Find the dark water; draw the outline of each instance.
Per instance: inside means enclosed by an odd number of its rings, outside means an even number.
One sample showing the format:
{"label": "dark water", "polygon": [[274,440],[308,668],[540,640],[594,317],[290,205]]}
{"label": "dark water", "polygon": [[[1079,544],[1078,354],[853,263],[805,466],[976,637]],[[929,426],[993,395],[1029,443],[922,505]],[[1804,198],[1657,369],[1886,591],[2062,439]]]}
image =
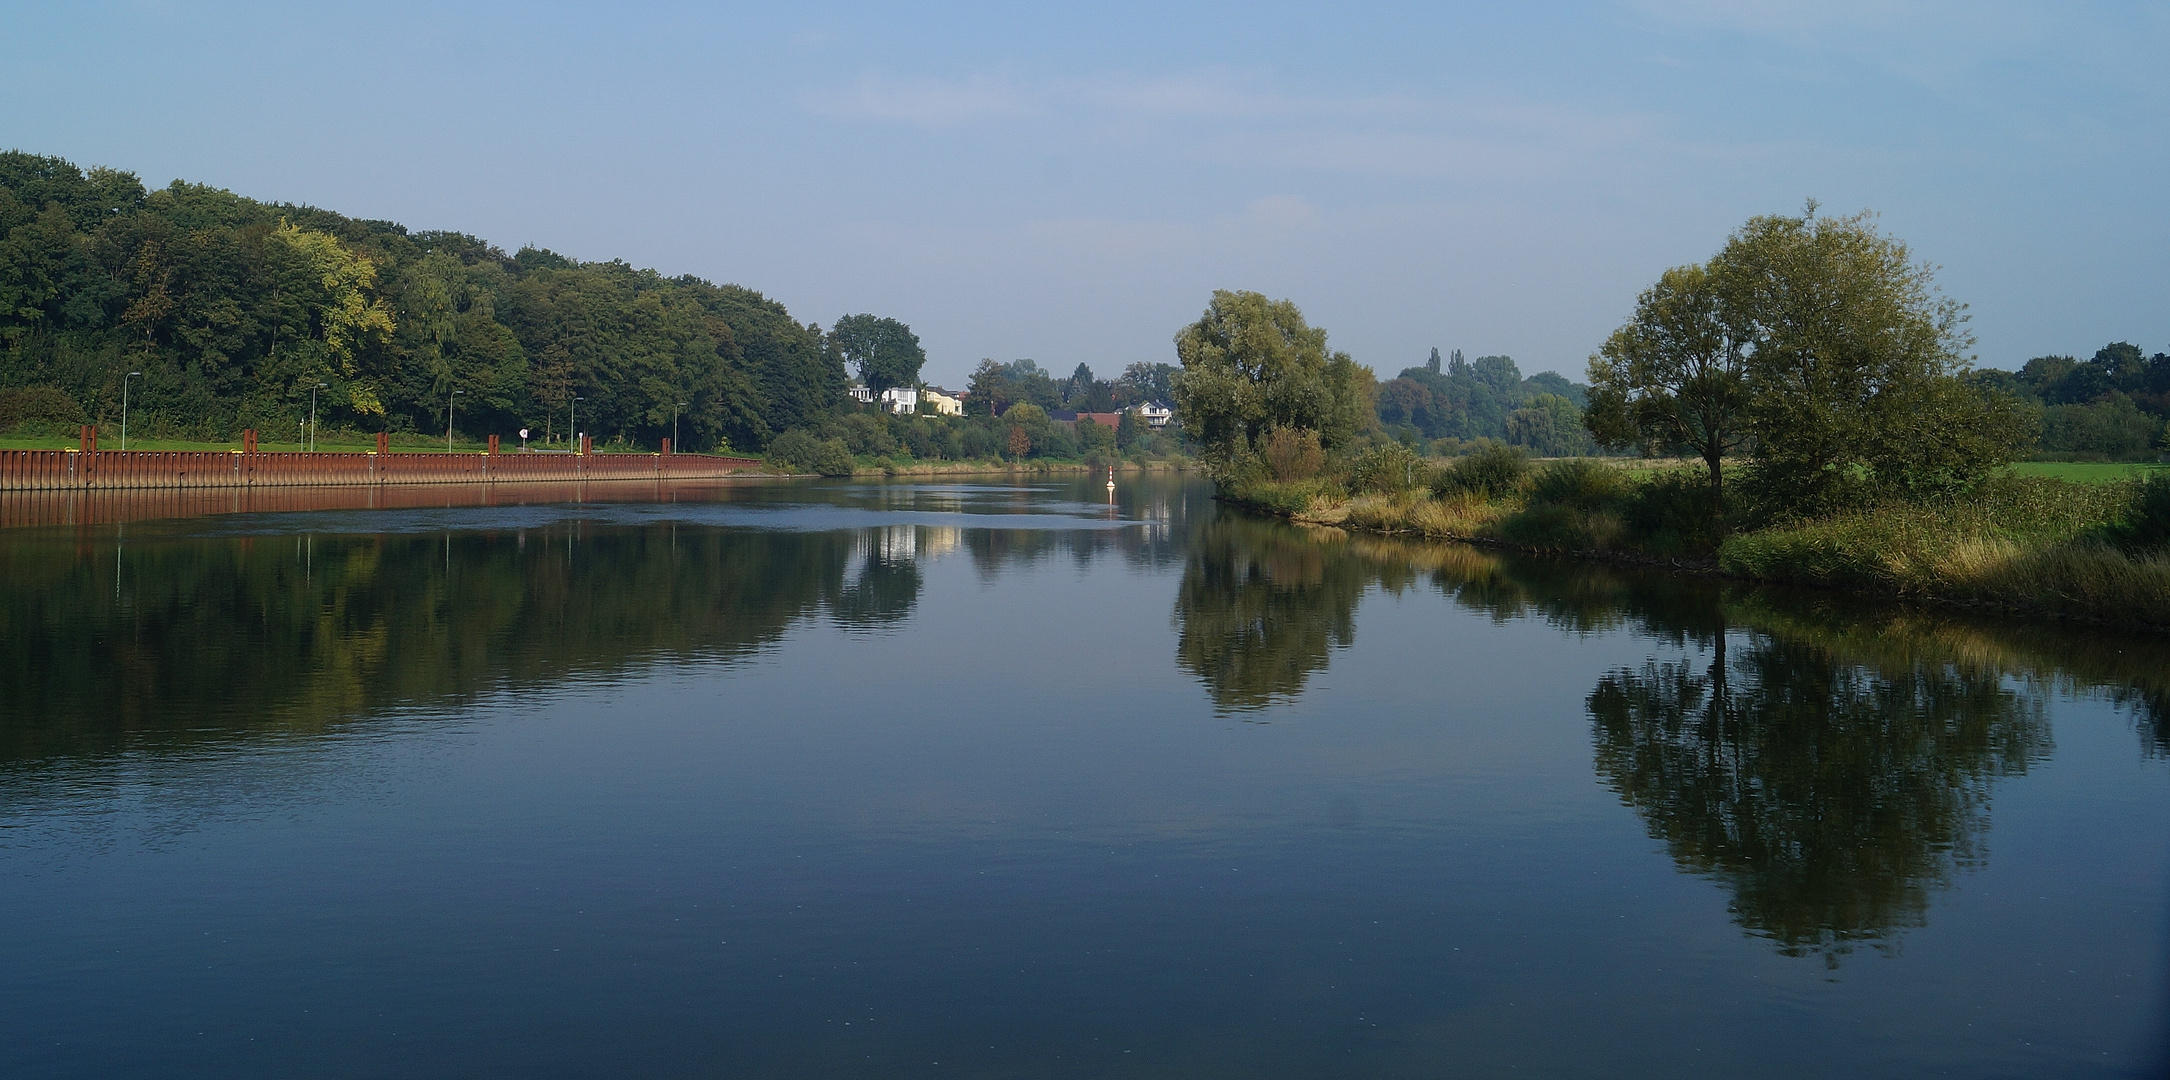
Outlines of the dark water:
{"label": "dark water", "polygon": [[1217,512],[1199,484],[1133,480],[1110,502],[1100,483],[720,486],[682,492],[675,503],[330,511],[0,532],[0,1076],[1387,1076],[2033,1077],[2158,1075],[2170,989],[2170,642],[1879,606],[1453,548],[1311,534]]}

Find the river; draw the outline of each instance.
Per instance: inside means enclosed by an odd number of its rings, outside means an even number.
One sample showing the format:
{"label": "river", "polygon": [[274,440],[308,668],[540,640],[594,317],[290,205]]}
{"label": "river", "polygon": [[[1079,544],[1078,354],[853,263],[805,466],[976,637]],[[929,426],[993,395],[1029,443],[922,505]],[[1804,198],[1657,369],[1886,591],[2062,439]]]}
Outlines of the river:
{"label": "river", "polygon": [[1298,528],[1226,511],[1197,479],[1127,476],[942,483],[720,481],[601,501],[304,510],[0,529],[0,1076],[1584,1077],[2075,1077],[2159,1075],[2170,1031],[2170,640]]}

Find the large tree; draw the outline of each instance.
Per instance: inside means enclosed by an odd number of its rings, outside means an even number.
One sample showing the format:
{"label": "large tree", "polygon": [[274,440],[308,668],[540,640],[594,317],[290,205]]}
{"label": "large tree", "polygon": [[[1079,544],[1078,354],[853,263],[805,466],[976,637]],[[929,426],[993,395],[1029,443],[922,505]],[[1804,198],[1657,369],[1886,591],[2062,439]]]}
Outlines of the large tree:
{"label": "large tree", "polygon": [[889,388],[916,386],[926,355],[917,337],[907,325],[894,319],[863,313],[839,318],[828,335],[844,361],[856,367],[864,384],[877,396]]}
{"label": "large tree", "polygon": [[2032,435],[2018,402],[1962,380],[1971,362],[1964,306],[1936,289],[1933,266],[1915,260],[1906,245],[1875,230],[1867,213],[1840,218],[1817,216],[1813,202],[1800,216],[1757,216],[1732,236],[1710,266],[1730,313],[1727,322],[1745,336],[1754,482],[1770,506],[1784,512],[1814,512],[1884,494],[1920,495],[1955,490],[2010,460]]}
{"label": "large tree", "polygon": [[1184,369],[1172,379],[1175,404],[1187,431],[1203,442],[1208,466],[1227,479],[1253,458],[1266,431],[1277,426],[1315,433],[1329,451],[1355,436],[1370,405],[1371,374],[1344,353],[1328,351],[1326,330],[1309,326],[1291,300],[1271,300],[1257,292],[1219,290],[1199,321],[1183,328],[1174,339]]}
{"label": "large tree", "polygon": [[1589,363],[1590,404],[1583,418],[1593,437],[1610,447],[1636,446],[1648,451],[1689,452],[1703,460],[1708,472],[1712,516],[1721,513],[1724,457],[1741,446],[1747,434],[1746,363],[1743,334],[1725,303],[1724,291],[1708,267],[1693,265],[1670,269],[1639,297],[1633,318],[1613,333]]}

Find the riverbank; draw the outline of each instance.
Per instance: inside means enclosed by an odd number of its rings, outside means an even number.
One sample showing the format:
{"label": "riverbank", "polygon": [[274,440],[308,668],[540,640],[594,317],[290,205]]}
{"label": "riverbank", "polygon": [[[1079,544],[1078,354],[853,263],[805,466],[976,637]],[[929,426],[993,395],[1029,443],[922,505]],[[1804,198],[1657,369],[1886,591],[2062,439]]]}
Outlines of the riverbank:
{"label": "riverbank", "polygon": [[1411,535],[1611,562],[1659,565],[1683,572],[1832,589],[1999,611],[2170,631],[2170,475],[2112,483],[2079,483],[2043,477],[2003,476],[1962,497],[1931,503],[1895,504],[1717,536],[1700,535],[1692,516],[1682,514],[1694,478],[1682,473],[1633,473],[1588,463],[1555,463],[1518,482],[1508,493],[1415,490],[1348,496],[1316,482],[1264,483],[1220,494],[1230,504],[1302,523],[1389,535]]}
{"label": "riverbank", "polygon": [[[850,475],[855,478],[916,478],[988,475],[1040,475],[1098,473],[1106,470],[1110,464],[1078,461],[1038,460],[1007,462],[996,459],[953,461],[934,461],[914,460],[902,462],[878,459],[856,461]],[[1126,461],[1112,464],[1117,473],[1182,472],[1194,467],[1189,462],[1180,460]],[[749,475],[803,478],[823,475],[818,473],[791,471],[789,466],[765,466],[763,470]]]}

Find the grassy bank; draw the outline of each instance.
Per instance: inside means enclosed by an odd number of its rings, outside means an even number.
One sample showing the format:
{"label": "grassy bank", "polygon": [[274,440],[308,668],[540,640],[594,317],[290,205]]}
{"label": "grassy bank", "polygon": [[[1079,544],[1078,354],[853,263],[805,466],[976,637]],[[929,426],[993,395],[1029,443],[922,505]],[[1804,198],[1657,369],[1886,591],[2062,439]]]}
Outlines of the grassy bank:
{"label": "grassy bank", "polygon": [[2002,475],[1961,496],[1931,502],[1899,503],[1722,534],[1712,525],[1702,478],[1693,471],[1624,469],[1602,462],[1569,460],[1477,484],[1442,468],[1425,484],[1352,495],[1333,482],[1259,482],[1222,492],[1227,501],[1308,524],[1504,545],[1526,550],[1628,561],[1660,562],[1708,573],[2006,610],[2170,629],[2170,472],[2150,472],[2146,478],[2076,481],[2037,475]]}

